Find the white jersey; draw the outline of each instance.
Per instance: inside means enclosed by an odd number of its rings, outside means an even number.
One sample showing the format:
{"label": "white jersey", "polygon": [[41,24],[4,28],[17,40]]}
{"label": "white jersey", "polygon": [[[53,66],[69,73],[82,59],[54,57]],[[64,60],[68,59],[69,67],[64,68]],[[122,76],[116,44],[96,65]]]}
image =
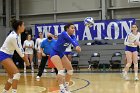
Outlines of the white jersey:
{"label": "white jersey", "polygon": [[18,54],[22,57],[24,57],[24,51],[21,44],[21,37],[20,33],[19,35],[14,31],[12,31],[7,37],[2,46],[0,49],[0,51],[1,51],[7,54],[12,55],[13,55],[14,51],[16,50]]}
{"label": "white jersey", "polygon": [[36,52],[40,52],[40,47],[42,42],[45,38],[40,39],[42,38],[37,38],[35,44],[35,49],[39,51]]}
{"label": "white jersey", "polygon": [[65,52],[72,52],[72,44],[71,44],[66,48]]}
{"label": "white jersey", "polygon": [[135,35],[132,33],[128,34],[125,39],[124,44],[131,47],[136,47],[138,46],[134,44],[135,40],[137,42],[139,42],[140,37],[140,33],[138,31],[137,35]]}
{"label": "white jersey", "polygon": [[[23,45],[23,49],[24,47],[25,49],[25,54],[33,54],[34,43],[33,40],[28,41],[30,40],[25,40]],[[32,48],[25,48],[27,47],[29,47],[32,46]]]}

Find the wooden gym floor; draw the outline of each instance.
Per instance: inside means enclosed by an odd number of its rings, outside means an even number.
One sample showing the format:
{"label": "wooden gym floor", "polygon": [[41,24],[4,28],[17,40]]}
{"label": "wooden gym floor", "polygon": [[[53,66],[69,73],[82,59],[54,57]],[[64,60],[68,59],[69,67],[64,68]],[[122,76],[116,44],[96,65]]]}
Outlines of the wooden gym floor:
{"label": "wooden gym floor", "polygon": [[[70,89],[72,93],[140,93],[140,81],[134,81],[134,75],[135,74],[131,73],[129,75],[131,79],[132,80],[128,81],[123,80],[120,73],[74,73],[72,80],[70,84]],[[36,80],[36,74],[38,73],[21,73],[21,78],[19,82],[18,89],[18,93],[59,93],[58,90],[58,86],[55,75],[54,73],[44,73],[40,80]],[[0,93],[1,91],[2,90],[7,79],[7,77],[6,73],[2,72],[0,72]],[[7,93],[11,93],[10,91]]]}

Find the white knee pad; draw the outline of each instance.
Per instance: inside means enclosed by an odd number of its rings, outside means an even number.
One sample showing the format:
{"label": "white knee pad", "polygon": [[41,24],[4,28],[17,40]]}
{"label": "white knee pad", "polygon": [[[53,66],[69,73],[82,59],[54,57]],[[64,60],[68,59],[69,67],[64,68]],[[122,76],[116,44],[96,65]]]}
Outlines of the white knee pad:
{"label": "white knee pad", "polygon": [[13,79],[18,80],[20,79],[20,73],[17,73],[13,75]]}
{"label": "white knee pad", "polygon": [[73,75],[73,70],[69,70],[68,69],[67,74],[72,75]]}
{"label": "white knee pad", "polygon": [[127,63],[126,66],[127,67],[129,68],[130,67],[132,63]]}
{"label": "white knee pad", "polygon": [[65,70],[59,70],[58,73],[60,75],[65,76]]}
{"label": "white knee pad", "polygon": [[13,81],[13,79],[9,78],[8,81],[11,85]]}
{"label": "white knee pad", "polygon": [[138,68],[138,62],[137,62],[135,63],[134,64],[134,68]]}

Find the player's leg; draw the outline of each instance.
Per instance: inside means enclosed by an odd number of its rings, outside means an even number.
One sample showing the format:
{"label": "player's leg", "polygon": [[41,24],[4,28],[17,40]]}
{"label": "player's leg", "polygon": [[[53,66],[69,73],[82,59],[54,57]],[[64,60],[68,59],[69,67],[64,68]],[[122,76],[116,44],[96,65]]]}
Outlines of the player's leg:
{"label": "player's leg", "polygon": [[[26,72],[26,65],[24,61],[24,72]],[[25,54],[25,57],[28,58],[29,58],[28,54]]]}
{"label": "player's leg", "polygon": [[37,52],[38,64],[38,68],[39,68],[41,61],[42,56],[41,52]]}
{"label": "player's leg", "polygon": [[43,57],[45,56],[43,56],[41,62],[40,67],[39,65],[38,73],[36,78],[39,79],[41,77],[45,67],[48,59],[48,56]]}
{"label": "player's leg", "polygon": [[[17,93],[17,88],[18,82],[20,78],[20,74],[18,69],[12,60],[13,59],[8,58],[4,60],[0,63],[3,65],[10,77],[14,77],[12,78],[12,82],[11,81],[10,79],[8,82],[12,83],[12,87],[12,93]],[[8,85],[4,86],[8,88],[7,89],[11,86]]]}
{"label": "player's leg", "polygon": [[124,70],[123,68],[123,77],[127,80],[129,80],[129,78],[127,74],[132,63],[132,52],[128,51],[125,51],[127,61],[127,65],[126,63]]}
{"label": "player's leg", "polygon": [[[11,87],[13,80],[13,75],[12,77],[9,73],[8,76],[9,77],[7,81],[3,90],[2,93],[7,93],[8,91]],[[7,71],[6,70],[6,72],[7,72]]]}
{"label": "player's leg", "polygon": [[29,59],[31,63],[31,69],[32,71],[30,72],[34,72],[34,65],[33,58],[33,54],[29,54]]}
{"label": "player's leg", "polygon": [[71,79],[71,77],[73,74],[73,69],[71,63],[67,57],[65,56],[64,55],[62,59],[62,63],[64,67],[65,69],[66,67],[67,72],[65,78],[65,85],[68,92],[69,90],[69,93],[70,93],[69,88],[68,90],[69,83]]}
{"label": "player's leg", "polygon": [[57,69],[58,70],[58,74],[57,77],[60,89],[60,93],[67,93],[64,86],[64,83],[65,71],[62,64],[60,57],[57,55],[55,55],[51,57],[51,60]]}
{"label": "player's leg", "polygon": [[70,55],[67,56],[70,62],[72,59],[72,55],[68,54]]}
{"label": "player's leg", "polygon": [[138,75],[138,52],[136,51],[134,52],[133,53],[133,58],[132,56],[134,67],[135,76],[134,80],[139,80]]}

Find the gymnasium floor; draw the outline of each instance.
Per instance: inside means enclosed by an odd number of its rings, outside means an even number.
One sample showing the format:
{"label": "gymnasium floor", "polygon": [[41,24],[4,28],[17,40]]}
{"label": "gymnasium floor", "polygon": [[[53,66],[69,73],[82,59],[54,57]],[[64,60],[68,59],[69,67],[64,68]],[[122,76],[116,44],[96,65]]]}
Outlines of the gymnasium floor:
{"label": "gymnasium floor", "polygon": [[[73,93],[140,93],[140,81],[134,81],[133,75],[131,72],[129,75],[131,79],[132,80],[128,81],[123,80],[120,73],[74,73],[72,80],[70,84],[70,88],[72,92]],[[21,73],[22,75],[20,80],[19,83],[18,89],[18,93],[58,93],[58,89],[56,80],[55,75],[54,73],[44,73],[40,81],[36,80],[36,78],[35,78],[37,73],[30,73],[30,70],[27,74]],[[7,76],[2,69],[2,72],[0,69],[0,91],[2,90],[7,79]],[[10,93],[12,92],[7,92]]]}

